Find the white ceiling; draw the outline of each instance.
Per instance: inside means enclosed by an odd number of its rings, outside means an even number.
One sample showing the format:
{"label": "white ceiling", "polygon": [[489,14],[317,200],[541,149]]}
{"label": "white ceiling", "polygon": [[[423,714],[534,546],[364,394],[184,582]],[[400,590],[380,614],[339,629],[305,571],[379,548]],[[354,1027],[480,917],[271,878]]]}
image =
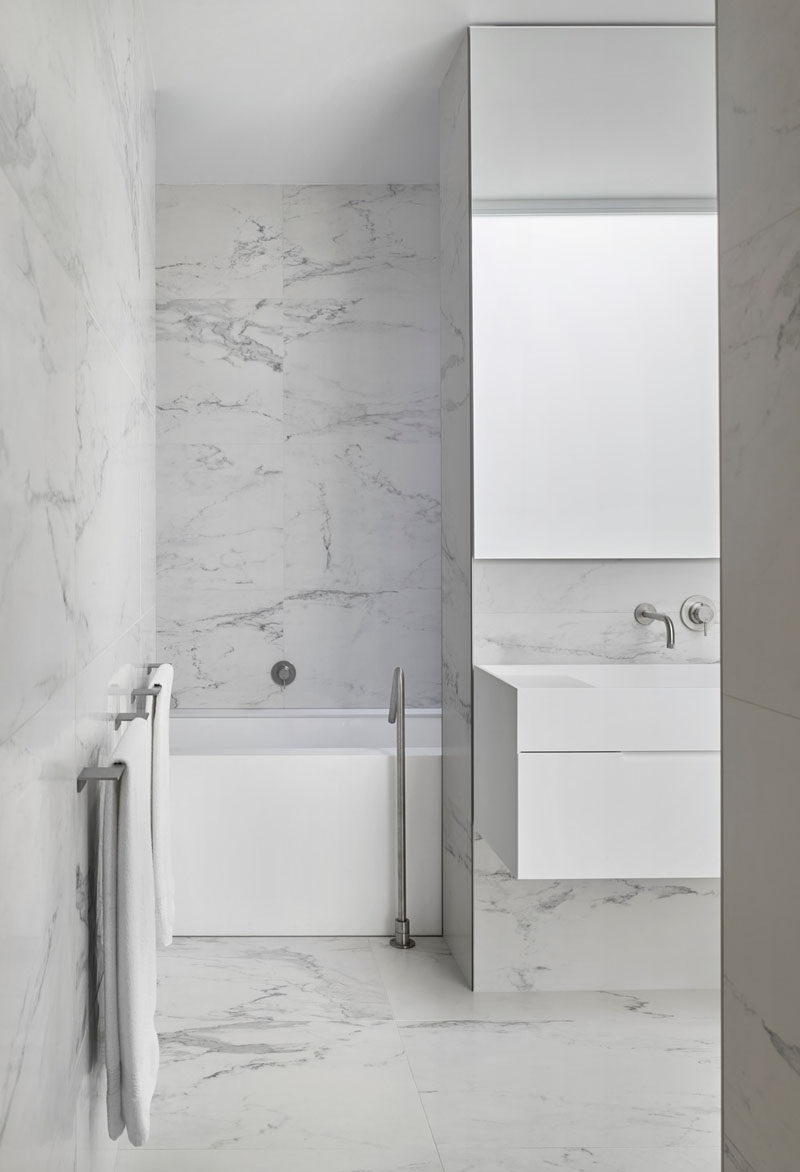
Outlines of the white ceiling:
{"label": "white ceiling", "polygon": [[438,178],[438,88],[464,29],[470,24],[535,23],[687,23],[713,21],[715,0],[143,0],[157,84],[158,180],[164,183],[353,183],[436,182]]}

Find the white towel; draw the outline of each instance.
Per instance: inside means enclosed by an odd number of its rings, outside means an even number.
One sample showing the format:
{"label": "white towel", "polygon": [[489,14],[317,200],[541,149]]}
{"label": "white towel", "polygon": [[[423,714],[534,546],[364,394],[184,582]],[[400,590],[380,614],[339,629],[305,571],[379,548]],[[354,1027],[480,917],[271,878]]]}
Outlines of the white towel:
{"label": "white towel", "polygon": [[105,1037],[108,1129],[112,1139],[118,1138],[126,1127],[132,1145],[141,1146],[148,1139],[150,1104],[155,1089],[159,1058],[158,1040],[154,1024],[156,1001],[156,953],[150,807],[151,721],[136,720],[128,724],[113,758],[127,765],[121,783],[105,782],[103,841],[103,909]]}
{"label": "white towel", "polygon": [[175,909],[170,818],[170,764],[169,727],[174,670],[171,664],[163,664],[156,668],[150,679],[150,686],[161,685],[161,692],[154,698],[153,715],[152,809],[152,832],[155,897],[156,936],[158,945],[165,946],[172,944]]}

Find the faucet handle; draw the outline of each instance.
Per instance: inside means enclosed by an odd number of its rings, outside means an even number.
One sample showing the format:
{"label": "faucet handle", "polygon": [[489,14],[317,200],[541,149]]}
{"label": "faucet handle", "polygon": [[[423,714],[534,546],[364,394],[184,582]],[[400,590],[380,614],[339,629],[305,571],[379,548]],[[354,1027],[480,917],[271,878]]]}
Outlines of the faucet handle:
{"label": "faucet handle", "polygon": [[716,612],[712,601],[704,596],[691,596],[682,603],[680,614],[682,622],[688,629],[696,631],[702,630],[706,637],[708,633],[709,625],[713,622]]}

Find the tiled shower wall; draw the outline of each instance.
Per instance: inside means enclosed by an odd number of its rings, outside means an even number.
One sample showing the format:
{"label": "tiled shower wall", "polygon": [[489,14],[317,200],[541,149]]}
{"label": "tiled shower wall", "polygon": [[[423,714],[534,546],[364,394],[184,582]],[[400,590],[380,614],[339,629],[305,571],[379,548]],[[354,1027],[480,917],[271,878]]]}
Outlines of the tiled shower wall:
{"label": "tiled shower wall", "polygon": [[[588,881],[516,881],[486,842],[476,835],[474,847],[474,946],[475,988],[492,990],[716,987],[719,982],[720,881],[705,879]],[[695,561],[480,561],[473,564],[474,663],[663,663],[716,662],[719,658],[719,622],[715,622],[707,637],[683,628],[678,616],[681,603],[689,594],[706,594],[719,606],[719,563],[715,560]],[[676,623],[676,648],[666,650],[663,626],[640,627],[631,616],[635,605],[643,600],[670,614]]]}
{"label": "tiled shower wall", "polygon": [[[440,701],[439,200],[436,186],[386,186],[206,186],[158,188],[157,248],[158,412],[158,624],[161,653],[175,663],[178,705],[187,708],[384,707],[396,662],[405,665],[409,706],[437,706]],[[270,680],[271,664],[284,657],[297,665],[297,679],[284,693]]]}
{"label": "tiled shower wall", "polygon": [[155,647],[155,592],[153,264],[154,258],[154,88],[138,0],[44,0],[0,5],[0,480],[0,619],[4,667],[0,703],[0,1164],[2,1172],[110,1172],[116,1155],[105,1126],[105,1076],[100,1055],[98,999],[102,986],[97,895],[100,783],[76,795],[75,777],[82,766],[107,759],[114,747],[113,713],[127,707]]}

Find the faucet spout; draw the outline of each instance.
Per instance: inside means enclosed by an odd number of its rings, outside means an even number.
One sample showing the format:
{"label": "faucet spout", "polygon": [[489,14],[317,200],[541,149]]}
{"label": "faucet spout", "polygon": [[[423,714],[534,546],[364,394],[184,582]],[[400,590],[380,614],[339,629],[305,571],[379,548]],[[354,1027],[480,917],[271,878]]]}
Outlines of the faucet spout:
{"label": "faucet spout", "polygon": [[656,611],[654,605],[647,603],[639,603],[635,609],[633,618],[641,625],[649,625],[654,621],[660,621],[665,624],[667,649],[673,649],[675,645],[675,630],[673,620],[667,615]]}

